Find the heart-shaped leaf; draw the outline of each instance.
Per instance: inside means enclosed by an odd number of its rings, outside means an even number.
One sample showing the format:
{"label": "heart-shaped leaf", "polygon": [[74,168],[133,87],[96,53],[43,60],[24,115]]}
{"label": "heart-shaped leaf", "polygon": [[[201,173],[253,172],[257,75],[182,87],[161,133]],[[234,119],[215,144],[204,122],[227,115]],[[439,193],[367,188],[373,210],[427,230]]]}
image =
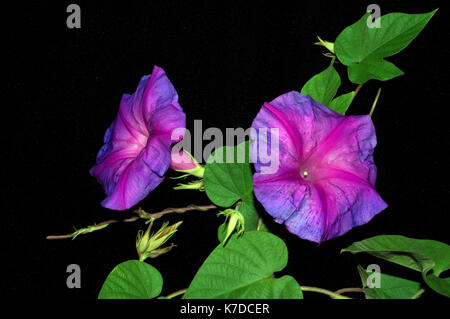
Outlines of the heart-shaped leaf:
{"label": "heart-shaped leaf", "polygon": [[278,299],[282,298],[297,299],[302,298],[301,289],[295,279],[289,276],[284,276],[280,278],[274,278],[274,273],[283,269],[287,263],[287,248],[283,241],[271,233],[259,231],[247,231],[240,237],[232,236],[226,246],[219,245],[207,258],[197,273],[183,298],[189,299],[202,298],[259,299]]}
{"label": "heart-shaped leaf", "polygon": [[252,173],[250,165],[249,148],[249,141],[242,143],[235,147],[225,146],[214,151],[206,164],[204,174],[205,191],[210,200],[216,205],[228,208],[240,200],[241,202],[237,208],[242,214],[245,220],[245,230],[256,230],[259,216],[254,206]]}
{"label": "heart-shaped leaf", "polygon": [[235,147],[225,146],[214,151],[206,163],[204,175],[205,186],[205,190],[211,201],[217,205],[224,207],[229,207],[240,199],[245,198],[251,194],[253,190],[253,185],[251,169],[249,163],[249,151],[248,153],[249,142],[244,142]]}
{"label": "heart-shaped leaf", "polygon": [[335,42],[334,49],[337,57],[343,64],[348,66],[348,75],[350,80],[354,83],[360,84],[364,83],[370,79],[376,79],[384,81],[403,74],[401,70],[391,63],[384,60],[385,57],[391,56],[401,51],[408,46],[427,24],[437,10],[428,13],[420,14],[390,13],[379,18],[380,27],[369,27],[367,21],[372,18],[369,13],[365,14],[360,20],[343,30],[338,36]]}
{"label": "heart-shaped leaf", "polygon": [[163,281],[159,271],[147,263],[136,260],[129,260],[117,265],[108,276],[105,281],[98,296],[99,299],[148,299],[156,297],[161,293]]}

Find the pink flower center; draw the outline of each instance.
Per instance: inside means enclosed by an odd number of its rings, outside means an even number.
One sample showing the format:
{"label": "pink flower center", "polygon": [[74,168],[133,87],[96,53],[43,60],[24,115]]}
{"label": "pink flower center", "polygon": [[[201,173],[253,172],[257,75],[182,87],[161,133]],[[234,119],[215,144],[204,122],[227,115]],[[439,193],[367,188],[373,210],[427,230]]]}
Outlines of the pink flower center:
{"label": "pink flower center", "polygon": [[309,174],[307,170],[302,171],[300,172],[303,179],[308,179],[308,176]]}
{"label": "pink flower center", "polygon": [[321,172],[324,170],[309,161],[307,161],[300,164],[298,171],[300,175],[301,178],[306,181],[313,182],[318,181],[316,180],[320,179]]}

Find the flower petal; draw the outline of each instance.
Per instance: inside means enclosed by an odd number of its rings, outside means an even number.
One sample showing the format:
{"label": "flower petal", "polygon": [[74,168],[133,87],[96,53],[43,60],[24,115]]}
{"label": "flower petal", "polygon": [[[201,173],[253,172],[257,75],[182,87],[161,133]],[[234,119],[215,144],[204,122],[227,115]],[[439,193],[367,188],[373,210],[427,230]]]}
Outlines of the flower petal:
{"label": "flower petal", "polygon": [[364,224],[371,220],[373,216],[385,209],[387,205],[369,183],[361,183],[354,180],[349,180],[342,178],[331,178],[320,183],[312,183],[303,181],[297,174],[286,174],[268,178],[268,174],[256,174],[254,176],[254,189],[256,197],[277,223],[284,223],[289,231],[304,239],[316,242],[327,240],[342,235],[354,227]]}
{"label": "flower petal", "polygon": [[149,192],[158,186],[164,179],[163,175],[167,170],[170,163],[170,140],[162,138],[158,136],[153,136],[149,138],[147,147],[135,158],[123,163],[119,166],[119,177],[116,182],[110,180],[110,184],[115,186],[101,205],[107,208],[122,210],[130,208],[145,198]]}
{"label": "flower petal", "polygon": [[362,116],[348,116],[335,127],[332,131],[309,155],[302,163],[302,167],[307,167],[314,166],[318,170],[316,178],[327,178],[338,172],[350,172],[360,178],[369,182],[373,187],[375,184],[377,170],[373,160],[373,152],[377,143],[374,126],[369,115]]}
{"label": "flower petal", "polygon": [[302,238],[316,242],[321,242],[344,234],[354,227],[362,225],[368,222],[378,213],[385,209],[387,205],[370,185],[351,182],[344,180],[337,179],[333,180],[328,180],[323,183],[311,184],[308,193],[296,212],[289,216],[285,223],[288,230]]}
{"label": "flower petal", "polygon": [[184,130],[179,131],[172,141],[172,132],[176,129],[185,127],[185,116],[178,102],[177,93],[162,69],[156,66],[151,75],[142,77],[137,89],[133,95],[124,94],[121,101],[118,115],[105,134],[104,144],[97,157],[97,165],[90,170],[91,175],[97,178],[104,188],[107,198],[102,202],[103,206],[111,209],[122,210],[127,209],[136,204],[148,195],[148,193],[161,183],[170,163],[170,148],[171,144],[180,140],[184,134]]}
{"label": "flower petal", "polygon": [[[265,103],[254,120],[252,126],[258,133],[261,129],[274,128],[279,128],[279,156],[280,168],[299,169],[299,162],[304,158],[332,132],[333,128],[343,121],[344,116],[334,112],[328,108],[312,100],[309,96],[305,96],[295,91],[293,91],[280,96],[269,103]],[[256,145],[251,150],[252,159],[256,159],[255,167],[258,172],[262,163],[258,161]]]}
{"label": "flower petal", "polygon": [[298,208],[308,190],[309,185],[303,182],[296,173],[290,172],[282,174],[265,174],[255,173],[253,177],[254,189],[255,196],[258,200],[275,220],[278,223],[283,223],[293,214],[298,211]]}
{"label": "flower petal", "polygon": [[[314,101],[309,97],[296,92],[289,92],[276,99],[269,104],[265,104],[255,119],[252,126],[256,129],[278,127],[280,136],[279,147],[280,169],[274,173],[264,174],[262,162],[256,162],[255,166],[256,172],[253,177],[255,195],[276,222],[285,224],[288,230],[302,238],[315,242],[319,242],[339,236],[356,226],[366,223],[375,215],[387,207],[385,203],[373,187],[376,179],[376,167],[373,161],[373,151],[376,144],[375,130],[370,116],[343,116]],[[252,159],[256,158],[258,147],[267,142],[258,140],[253,134],[251,150]]]}

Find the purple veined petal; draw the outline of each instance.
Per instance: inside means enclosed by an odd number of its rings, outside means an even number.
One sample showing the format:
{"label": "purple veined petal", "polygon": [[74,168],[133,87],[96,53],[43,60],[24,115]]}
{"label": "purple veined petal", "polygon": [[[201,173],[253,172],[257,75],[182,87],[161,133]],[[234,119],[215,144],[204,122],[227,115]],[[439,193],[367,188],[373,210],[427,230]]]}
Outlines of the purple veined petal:
{"label": "purple veined petal", "polygon": [[142,101],[142,105],[143,109],[142,112],[147,123],[151,120],[151,117],[154,110],[170,105],[182,112],[182,109],[178,102],[178,97],[177,93],[175,89],[162,68],[155,66],[152,73],[147,86],[143,94]]}
{"label": "purple veined petal", "polygon": [[299,189],[294,192],[305,194],[296,211],[283,221],[289,231],[304,239],[316,242],[320,242],[334,238],[343,235],[351,229],[364,224],[371,220],[375,215],[385,209],[387,205],[373,188],[367,183],[363,184],[341,179],[330,179],[319,183],[311,184],[306,188],[306,193]]}
{"label": "purple veined petal", "polygon": [[297,211],[297,207],[299,206],[308,190],[309,185],[300,179],[298,175],[294,172],[282,172],[280,171],[275,174],[263,174],[255,173],[253,177],[254,189],[255,196],[277,223],[283,223],[286,219]]}
{"label": "purple veined petal", "polygon": [[[300,165],[300,172],[309,171],[309,179],[316,179],[325,178],[331,173],[327,170],[346,172],[368,181],[374,187],[376,179],[376,167],[373,160],[373,152],[377,143],[376,139],[375,130],[370,115],[362,116],[347,116],[344,121],[340,122],[328,136],[304,159]],[[317,174],[313,173],[317,170]]]}
{"label": "purple veined petal", "polygon": [[120,177],[115,185],[114,189],[111,193],[102,203],[103,207],[120,210],[129,208],[144,199],[148,194],[152,190],[162,182],[164,173],[166,172],[170,163],[170,140],[156,136],[150,136],[147,147],[142,150],[138,156],[127,162],[122,163],[123,171],[120,172]]}
{"label": "purple veined petal", "polygon": [[376,214],[385,209],[387,205],[375,190],[368,182],[353,175],[341,174],[313,183],[304,180],[298,174],[292,173],[274,174],[270,177],[266,174],[255,174],[253,179],[255,196],[272,216],[277,223],[284,223],[289,231],[304,239],[319,243],[326,240],[342,235],[354,227],[364,224],[371,220]]}
{"label": "purple veined petal", "polygon": [[[328,108],[312,100],[309,96],[305,96],[297,92],[293,91],[280,96],[269,103],[265,103],[253,121],[252,127],[257,131],[263,128],[279,128],[279,156],[282,169],[286,167],[293,169],[298,168],[300,163],[332,131],[334,127],[344,119],[344,116],[334,112]],[[256,158],[256,147],[252,152],[252,158]],[[261,163],[256,162],[254,167],[258,170]]]}
{"label": "purple veined petal", "polygon": [[279,114],[290,127],[292,140],[297,139],[299,141],[292,141],[297,145],[301,145],[301,149],[298,153],[300,159],[306,158],[314,148],[322,142],[345,117],[335,112],[315,101],[309,96],[305,96],[295,91],[284,94],[270,102],[271,106],[278,109]]}
{"label": "purple veined petal", "polygon": [[274,179],[267,179],[267,175],[255,174],[254,179],[254,185],[255,195],[265,208],[274,218],[275,222],[285,224],[288,230],[303,239],[318,242],[322,241],[327,230],[328,222],[327,218],[333,219],[327,216],[327,197],[323,188],[304,181],[298,175],[292,174],[283,174]]}
{"label": "purple veined petal", "polygon": [[[173,143],[179,142],[183,138],[185,129],[185,114],[175,106],[171,104],[167,105],[167,106],[159,108],[157,112],[154,112],[150,123],[151,129],[151,135],[160,135],[167,136],[171,139]],[[172,133],[176,133],[180,133],[175,136],[172,136]]]}
{"label": "purple veined petal", "polygon": [[122,98],[117,116],[105,134],[104,144],[97,157],[97,164],[90,171],[91,175],[95,177],[103,187],[107,196],[102,203],[104,207],[117,210],[122,210],[130,208],[146,197],[150,191],[161,183],[170,163],[170,154],[171,144],[182,139],[184,134],[179,134],[172,140],[172,132],[178,128],[185,128],[185,116],[178,102],[178,95],[162,69],[156,66],[151,75],[142,77],[134,95],[124,94]]}
{"label": "purple veined petal", "polygon": [[[251,126],[256,129],[275,127],[280,129],[280,168],[276,173],[264,174],[262,170],[262,163],[255,163],[254,186],[255,196],[278,223],[284,223],[288,230],[302,238],[315,242],[319,242],[340,236],[352,228],[366,223],[375,215],[388,206],[374,189],[376,174],[376,167],[373,161],[373,150],[376,145],[375,131],[370,116],[343,116],[297,92],[289,92],[264,105]],[[251,151],[253,159],[259,146],[258,141],[252,139]]]}
{"label": "purple veined petal", "polygon": [[[290,131],[290,124],[282,117],[277,109],[266,103],[255,119],[252,125],[253,130],[250,133],[251,142],[250,154],[256,168],[260,169],[266,162],[261,158],[261,154],[267,153],[261,150],[262,149],[270,152],[278,152],[280,161],[284,167],[293,168],[297,166],[300,154],[297,152],[301,149],[298,144],[302,143],[291,135],[297,133]],[[271,128],[278,128],[278,148],[271,145]]]}
{"label": "purple veined petal", "polygon": [[141,149],[145,147],[147,139],[149,133],[145,122],[143,122],[140,118],[136,119],[134,112],[132,99],[130,95],[124,94],[121,101],[118,114],[116,120],[116,125],[119,129],[114,131],[114,139],[116,143],[122,143],[126,145],[135,145]]}

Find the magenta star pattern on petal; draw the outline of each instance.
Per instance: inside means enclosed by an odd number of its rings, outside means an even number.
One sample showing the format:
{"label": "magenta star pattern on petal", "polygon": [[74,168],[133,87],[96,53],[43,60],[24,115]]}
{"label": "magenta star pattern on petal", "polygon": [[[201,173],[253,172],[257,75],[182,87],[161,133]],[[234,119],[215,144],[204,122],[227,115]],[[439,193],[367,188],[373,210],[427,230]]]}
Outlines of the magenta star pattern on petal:
{"label": "magenta star pattern on petal", "polygon": [[252,137],[251,150],[252,159],[255,163],[254,190],[256,197],[276,222],[285,224],[289,231],[304,239],[316,242],[320,242],[342,235],[354,227],[367,223],[375,215],[388,206],[374,189],[377,169],[373,161],[373,152],[376,145],[375,129],[370,116],[344,116],[297,92],[289,92],[264,105],[253,121],[252,128],[257,132],[262,129],[278,128],[279,145],[272,148],[270,152],[279,152],[279,166],[275,173],[265,173],[262,169],[265,164],[258,159],[258,149],[262,147],[270,147],[270,142]]}
{"label": "magenta star pattern on petal", "polygon": [[171,144],[183,139],[185,124],[185,115],[178,101],[178,95],[162,68],[155,66],[151,75],[143,76],[135,93],[131,95],[124,94],[120,103],[118,115],[106,132],[104,139],[104,144],[97,156],[97,164],[90,170],[90,174],[95,177],[102,185],[107,196],[101,203],[104,207],[116,210],[126,210],[141,201],[156,187],[163,181],[163,176],[169,167],[171,160]]}

